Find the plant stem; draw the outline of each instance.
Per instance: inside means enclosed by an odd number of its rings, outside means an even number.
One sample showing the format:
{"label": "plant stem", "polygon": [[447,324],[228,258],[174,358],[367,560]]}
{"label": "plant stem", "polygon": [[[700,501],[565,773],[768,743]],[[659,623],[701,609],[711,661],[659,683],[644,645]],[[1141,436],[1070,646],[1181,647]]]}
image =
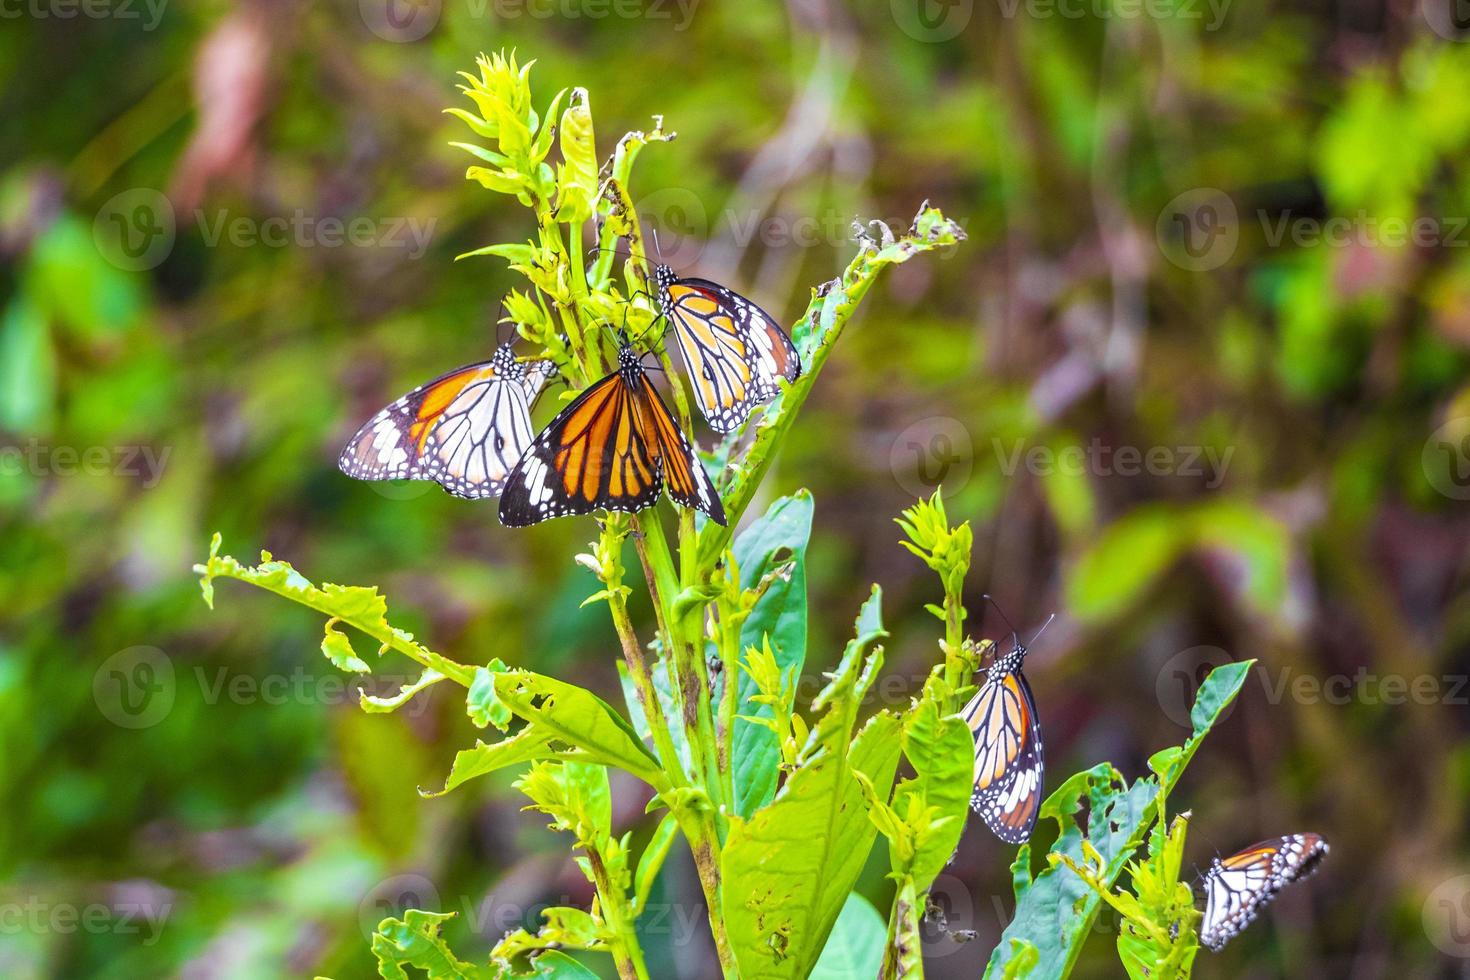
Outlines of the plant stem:
{"label": "plant stem", "polygon": [[600,853],[593,846],[586,846],[588,861],[601,904],[602,915],[613,936],[607,945],[617,967],[620,980],[649,980],[640,944],[633,924],[626,916],[625,896],[621,889],[615,889]]}
{"label": "plant stem", "polygon": [[643,649],[633,629],[623,596],[616,587],[609,585],[609,606],[625,660],[637,691],[638,697],[665,771],[676,788],[688,784],[688,776],[684,771],[671,735]]}
{"label": "plant stem", "polygon": [[728,936],[723,909],[719,853],[720,847],[711,815],[706,813],[681,818],[681,827],[689,843],[706,901],[712,934],[723,977],[727,980],[739,980],[740,974]]}

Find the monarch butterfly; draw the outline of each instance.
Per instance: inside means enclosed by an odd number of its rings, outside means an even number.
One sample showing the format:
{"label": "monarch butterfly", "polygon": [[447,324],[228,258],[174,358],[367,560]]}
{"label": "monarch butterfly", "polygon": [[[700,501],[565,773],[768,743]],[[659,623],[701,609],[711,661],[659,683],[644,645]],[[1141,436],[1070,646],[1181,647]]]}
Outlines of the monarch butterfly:
{"label": "monarch butterfly", "polygon": [[1215,858],[1205,878],[1207,904],[1200,935],[1202,944],[1216,952],[1253,921],[1261,909],[1274,900],[1277,892],[1287,884],[1311,874],[1330,849],[1320,834],[1300,833],[1263,841],[1225,859]]}
{"label": "monarch butterfly", "polygon": [[779,391],[778,378],[793,382],[801,373],[799,357],[792,342],[775,320],[752,302],[720,284],[700,278],[681,278],[667,265],[659,263],[654,272],[661,310],[670,320],[694,387],[697,402],[710,427],[720,433],[730,432],[746,420],[755,406],[771,400]]}
{"label": "monarch butterfly", "polygon": [[727,524],[722,503],[700,461],[645,373],[639,356],[624,338],[617,369],[588,388],[547,425],[526,450],[507,479],[498,514],[506,526],[525,526],[556,517],[605,509],[633,513],[653,505],[662,489],[678,504],[700,510],[719,525]]}
{"label": "monarch butterfly", "polygon": [[348,476],[363,480],[414,479],[433,480],[454,496],[471,499],[497,496],[503,490],[505,478],[531,440],[530,408],[556,370],[551,361],[534,361],[528,367],[516,361],[511,344],[502,344],[488,361],[465,366],[414,389],[374,415],[345,445],[337,464]]}
{"label": "monarch butterfly", "polygon": [[1044,779],[1043,749],[1040,725],[1031,689],[1021,669],[1028,649],[1012,630],[1013,650],[995,660],[987,670],[983,685],[961,712],[975,738],[973,809],[980,814],[989,828],[1005,843],[1018,844],[1028,840],[1036,822]]}

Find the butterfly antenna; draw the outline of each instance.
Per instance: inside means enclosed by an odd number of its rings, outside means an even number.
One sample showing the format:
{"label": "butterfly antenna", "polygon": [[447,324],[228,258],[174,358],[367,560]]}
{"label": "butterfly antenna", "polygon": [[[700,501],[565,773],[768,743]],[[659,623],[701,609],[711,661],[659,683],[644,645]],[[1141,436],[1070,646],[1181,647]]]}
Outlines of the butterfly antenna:
{"label": "butterfly antenna", "polygon": [[[494,321],[495,336],[498,347],[503,345],[507,342],[501,340],[501,329],[503,324],[506,320],[506,315],[507,310],[504,298],[503,297],[499,304]],[[512,319],[511,323],[513,328],[515,323]]]}
{"label": "butterfly antenna", "polygon": [[664,264],[656,226],[650,226],[650,233],[652,237],[655,248],[656,257],[659,264]]}
{"label": "butterfly antenna", "polygon": [[1000,616],[1005,624],[1012,634],[1013,644],[1018,647],[1020,646],[1018,633],[1002,609],[992,596],[988,594],[983,594],[983,598],[990,603]]}
{"label": "butterfly antenna", "polygon": [[1049,616],[1047,621],[1038,629],[1026,646],[1029,647],[1034,644],[1039,637],[1055,618],[1055,612]]}

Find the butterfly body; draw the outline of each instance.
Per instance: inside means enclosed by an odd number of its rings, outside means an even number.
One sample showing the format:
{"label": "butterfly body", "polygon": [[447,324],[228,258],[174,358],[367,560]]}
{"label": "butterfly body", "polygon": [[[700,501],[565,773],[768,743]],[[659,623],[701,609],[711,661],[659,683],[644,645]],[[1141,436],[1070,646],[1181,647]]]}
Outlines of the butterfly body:
{"label": "butterfly body", "polygon": [[1207,904],[1200,935],[1202,944],[1216,952],[1248,926],[1285,885],[1310,875],[1329,851],[1326,841],[1316,833],[1300,833],[1266,840],[1253,845],[1227,858],[1216,858],[1204,878]]}
{"label": "butterfly body", "polygon": [[1010,652],[993,661],[979,690],[961,712],[975,737],[974,784],[970,805],[1001,840],[1015,845],[1028,840],[1036,821],[1044,779],[1044,765],[1041,732],[1032,692],[1021,669],[1028,649],[1017,641]]}
{"label": "butterfly body", "polygon": [[779,380],[794,381],[801,373],[800,361],[794,346],[775,320],[754,303],[718,283],[698,278],[680,278],[668,265],[658,264],[653,272],[661,310],[670,320],[695,391],[696,401],[710,426],[717,432],[731,432],[746,420],[755,407],[772,399],[780,391]]}
{"label": "butterfly body", "polygon": [[581,393],[533,440],[507,480],[500,507],[500,520],[508,526],[525,526],[556,517],[604,510],[635,512],[653,505],[662,491],[677,503],[700,510],[721,525],[726,520],[720,498],[687,437],[679,428],[647,376],[637,353],[626,342],[619,351],[619,367]]}
{"label": "butterfly body", "polygon": [[436,481],[449,493],[469,500],[497,496],[504,488],[505,478],[531,440],[530,408],[556,369],[547,361],[534,362],[530,370],[516,360],[510,344],[499,346],[490,360],[461,367],[411,391],[375,414],[346,444],[337,463],[345,474],[361,480],[419,479]]}

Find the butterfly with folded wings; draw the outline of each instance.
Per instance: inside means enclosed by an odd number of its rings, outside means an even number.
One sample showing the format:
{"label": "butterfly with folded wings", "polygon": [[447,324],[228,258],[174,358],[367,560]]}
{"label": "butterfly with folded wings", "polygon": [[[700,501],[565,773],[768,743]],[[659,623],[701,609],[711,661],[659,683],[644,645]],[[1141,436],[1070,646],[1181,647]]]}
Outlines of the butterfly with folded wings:
{"label": "butterfly with folded wings", "polygon": [[459,368],[410,391],[371,417],[345,445],[337,464],[348,476],[363,480],[433,480],[454,496],[473,500],[501,495],[508,475],[532,440],[530,409],[557,371],[552,361],[517,362],[511,343],[501,345],[489,360]]}
{"label": "butterfly with folded wings", "polygon": [[705,279],[680,277],[667,265],[659,263],[654,271],[660,309],[672,324],[701,411],[711,428],[720,433],[731,432],[746,420],[755,407],[772,399],[779,391],[779,380],[794,381],[802,370],[795,346],[774,319],[751,301],[720,284]]}

